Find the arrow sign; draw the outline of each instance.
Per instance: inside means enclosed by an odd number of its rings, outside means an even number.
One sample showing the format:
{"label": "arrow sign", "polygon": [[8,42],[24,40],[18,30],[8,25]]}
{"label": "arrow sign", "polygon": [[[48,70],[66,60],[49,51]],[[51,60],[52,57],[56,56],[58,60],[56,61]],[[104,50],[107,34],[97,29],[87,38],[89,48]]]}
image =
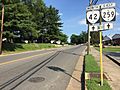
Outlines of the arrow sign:
{"label": "arrow sign", "polygon": [[91,32],[96,31],[98,31],[98,26],[92,25],[91,26],[90,24],[89,29]]}
{"label": "arrow sign", "polygon": [[104,29],[106,30],[113,29],[113,23],[108,23],[104,24]]}

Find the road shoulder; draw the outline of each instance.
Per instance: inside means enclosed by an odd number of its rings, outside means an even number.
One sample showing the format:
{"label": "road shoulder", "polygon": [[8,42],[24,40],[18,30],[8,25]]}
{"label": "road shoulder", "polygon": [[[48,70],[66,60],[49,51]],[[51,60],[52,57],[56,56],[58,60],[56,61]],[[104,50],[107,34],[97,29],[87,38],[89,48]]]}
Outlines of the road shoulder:
{"label": "road shoulder", "polygon": [[67,90],[83,90],[83,88],[86,90],[85,88],[84,77],[83,72],[84,74],[83,70],[84,64],[84,59],[85,51],[84,51],[81,56],[80,56],[78,61],[73,72],[69,83],[66,89]]}

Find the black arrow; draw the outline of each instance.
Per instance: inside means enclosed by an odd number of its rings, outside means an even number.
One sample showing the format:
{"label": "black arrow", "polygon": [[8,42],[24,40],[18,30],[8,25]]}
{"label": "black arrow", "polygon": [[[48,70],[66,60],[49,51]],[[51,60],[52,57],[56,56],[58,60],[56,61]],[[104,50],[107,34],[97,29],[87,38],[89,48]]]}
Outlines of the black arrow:
{"label": "black arrow", "polygon": [[108,30],[110,28],[110,24],[108,22],[107,28],[108,26]]}
{"label": "black arrow", "polygon": [[95,27],[93,26],[92,28],[94,32]]}

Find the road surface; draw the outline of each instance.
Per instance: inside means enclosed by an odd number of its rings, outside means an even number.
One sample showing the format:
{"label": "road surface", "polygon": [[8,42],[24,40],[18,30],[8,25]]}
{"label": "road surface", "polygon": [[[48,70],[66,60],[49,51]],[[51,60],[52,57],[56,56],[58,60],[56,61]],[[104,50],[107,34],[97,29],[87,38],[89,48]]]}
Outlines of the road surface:
{"label": "road surface", "polygon": [[85,48],[86,47],[82,45],[78,45],[78,46],[67,47],[63,48],[47,50],[36,51],[24,53],[12,55],[4,56],[0,56],[0,90],[65,90],[68,84],[75,66],[82,52]]}

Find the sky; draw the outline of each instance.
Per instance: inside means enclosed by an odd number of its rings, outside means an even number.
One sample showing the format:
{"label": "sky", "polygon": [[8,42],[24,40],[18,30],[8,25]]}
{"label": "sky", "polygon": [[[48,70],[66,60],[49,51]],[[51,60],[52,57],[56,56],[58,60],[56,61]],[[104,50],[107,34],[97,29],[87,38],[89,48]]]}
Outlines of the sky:
{"label": "sky", "polygon": [[[87,33],[87,29],[88,27],[86,23],[86,6],[87,8],[89,4],[89,0],[44,0],[47,6],[53,5],[51,6],[53,6],[57,9],[59,10],[59,14],[61,17],[61,21],[63,22],[63,26],[62,28],[63,32],[69,36],[68,40],[70,43],[70,36],[73,34],[79,35],[82,31],[86,31]],[[111,30],[109,30],[103,31],[103,36],[107,35],[110,36],[114,35],[115,34],[120,34],[120,1],[118,0],[98,0],[98,3],[96,4],[102,4],[111,2],[115,2],[116,4],[116,10],[117,14],[116,12],[117,17],[115,22],[113,22],[114,24],[114,28]]]}

